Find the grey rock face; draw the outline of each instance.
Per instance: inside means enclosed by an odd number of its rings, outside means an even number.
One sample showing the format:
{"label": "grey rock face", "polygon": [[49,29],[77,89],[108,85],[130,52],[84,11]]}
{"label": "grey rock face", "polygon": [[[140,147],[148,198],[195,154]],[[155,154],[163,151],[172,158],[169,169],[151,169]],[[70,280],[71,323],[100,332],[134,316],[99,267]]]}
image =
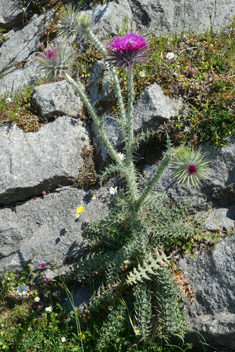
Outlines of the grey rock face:
{"label": "grey rock face", "polygon": [[[205,337],[207,343],[215,347],[225,347],[235,352],[235,307],[234,303],[235,297],[235,283],[234,279],[235,271],[235,233],[231,236],[224,239],[216,245],[216,250],[212,253],[203,253],[197,252],[194,259],[187,257],[183,259],[179,263],[185,274],[190,280],[190,284],[193,289],[195,296],[193,304],[187,306],[187,318],[188,326],[201,334]],[[192,341],[193,332],[189,339]]]}
{"label": "grey rock face", "polygon": [[[35,15],[31,20],[29,24],[24,27],[23,29],[16,32],[12,38],[8,39],[0,49],[0,72],[3,71],[3,78],[0,79],[0,87],[3,87],[2,93],[13,90],[14,91],[21,87],[26,83],[30,83],[32,76],[39,76],[39,73],[34,65],[29,69],[30,63],[34,63],[34,60],[30,60],[30,56],[38,50],[41,44],[40,40],[42,35],[49,26],[53,18],[53,12],[49,12],[39,16]],[[27,63],[29,59],[29,64],[20,73],[20,69],[15,67],[18,65]]]}
{"label": "grey rock face", "polygon": [[[99,189],[95,188],[87,193],[80,189],[68,187],[63,187],[43,197],[39,197],[26,202],[16,203],[14,210],[10,207],[5,207],[0,209],[0,277],[7,270],[18,271],[28,263],[31,262],[33,270],[39,269],[41,264],[48,264],[55,263],[61,265],[65,259],[75,260],[80,250],[84,245],[81,235],[82,229],[84,225],[92,220],[100,218],[107,213],[109,205],[110,196],[106,187]],[[80,205],[85,206],[85,210],[77,221],[75,215],[76,208]],[[91,199],[94,194],[97,199]]]}
{"label": "grey rock face", "polygon": [[82,107],[82,103],[79,96],[76,95],[72,87],[65,81],[60,81],[60,82],[45,84],[35,87],[33,91],[33,99],[38,107],[39,107],[40,111],[42,117],[50,118],[55,116],[55,115],[59,116],[66,115],[76,116],[81,114]]}
{"label": "grey rock face", "polygon": [[197,33],[200,33],[208,29],[218,30],[222,26],[229,25],[232,21],[235,11],[235,4],[233,0],[217,0],[219,1],[210,0],[206,1],[202,0],[189,1],[181,0],[155,0],[154,2],[151,0],[129,0],[130,4],[137,26],[142,29],[149,27],[159,34],[165,34],[171,32],[179,32],[192,30]]}
{"label": "grey rock face", "polygon": [[[210,144],[205,144],[202,148],[202,153],[208,154],[208,158],[210,161],[210,168],[208,174],[208,179],[202,180],[202,184],[198,189],[191,187],[188,189],[183,185],[174,184],[166,193],[173,199],[178,200],[186,198],[190,198],[192,205],[199,210],[201,210],[207,206],[207,202],[211,202],[212,205],[218,207],[225,207],[229,205],[233,205],[235,202],[235,194],[234,190],[235,180],[235,138],[232,137],[228,146],[211,150]],[[156,191],[163,191],[172,181],[172,174],[169,168],[160,181],[156,186]],[[151,178],[157,168],[157,164],[150,167],[146,167],[144,172],[146,176]]]}
{"label": "grey rock face", "polygon": [[41,195],[42,191],[52,190],[60,185],[68,185],[76,178],[83,161],[80,155],[82,146],[89,143],[89,132],[81,121],[67,117],[60,117],[53,122],[44,126],[37,132],[32,132],[26,133],[19,129],[14,124],[12,127],[4,126],[0,127],[0,206],[10,204],[19,200],[22,201],[30,197],[37,195]]}
{"label": "grey rock face", "polygon": [[8,29],[13,27],[14,26],[23,22],[23,17],[24,15],[23,8],[17,1],[13,0],[1,0],[0,5],[0,28],[4,28]]}
{"label": "grey rock face", "polygon": [[151,128],[153,130],[157,129],[162,123],[170,121],[170,118],[176,116],[183,105],[181,101],[175,101],[164,95],[164,93],[159,85],[155,83],[145,89],[142,93],[138,102],[134,108],[134,130],[137,131],[143,129]]}
{"label": "grey rock face", "polygon": [[218,232],[222,231],[227,232],[231,232],[229,233],[235,232],[235,205],[232,205],[225,208],[222,208],[214,209],[209,212],[205,215],[204,216],[205,223],[204,224],[204,228],[209,231]]}
{"label": "grey rock face", "polygon": [[32,54],[24,67],[25,68],[10,68],[4,72],[3,76],[0,80],[0,91],[2,96],[7,93],[9,93],[19,91],[28,86],[34,84],[37,80],[39,76],[37,61],[35,57],[35,54]]}
{"label": "grey rock face", "polygon": [[94,11],[92,15],[93,28],[94,32],[96,32],[99,37],[108,37],[109,34],[119,34],[120,30],[124,28],[124,18],[128,19],[125,27],[129,29],[129,31],[135,31],[136,28],[131,9],[129,4],[127,0],[118,0],[109,3],[101,4],[96,6]]}

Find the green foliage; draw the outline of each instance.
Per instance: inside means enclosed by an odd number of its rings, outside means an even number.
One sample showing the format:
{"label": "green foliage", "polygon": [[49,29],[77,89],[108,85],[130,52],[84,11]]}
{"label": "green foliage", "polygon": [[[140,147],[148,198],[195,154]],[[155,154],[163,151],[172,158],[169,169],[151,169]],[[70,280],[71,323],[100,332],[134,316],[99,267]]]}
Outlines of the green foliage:
{"label": "green foliage", "polygon": [[160,254],[156,249],[156,255],[153,257],[150,252],[149,257],[144,260],[142,264],[138,264],[137,268],[133,268],[133,272],[129,273],[126,283],[131,285],[144,282],[144,280],[147,280],[152,281],[153,277],[156,276],[157,278],[161,278],[161,270],[163,270],[164,266],[168,265],[168,260],[164,253]]}
{"label": "green foliage", "polygon": [[147,341],[148,338],[151,333],[151,321],[152,315],[151,294],[150,283],[145,280],[141,281],[141,283],[136,287],[134,295],[135,297],[134,305],[135,317],[136,324],[140,330],[141,340]]}
{"label": "green foliage", "polygon": [[[18,127],[22,129],[26,132],[33,131],[38,131],[41,125],[38,116],[38,112],[32,99],[32,95],[33,89],[38,82],[35,82],[35,84],[29,86],[11,96],[12,95],[7,95],[0,97],[0,124],[11,124],[16,123]],[[7,101],[10,100],[10,102]]]}
{"label": "green foliage", "polygon": [[170,271],[165,268],[160,271],[160,279],[154,280],[153,293],[157,300],[157,309],[158,313],[157,320],[158,331],[160,336],[166,338],[164,339],[169,339],[169,336],[174,335],[181,336],[179,337],[183,338],[185,333],[185,321],[184,308],[180,291],[178,285],[174,279]]}
{"label": "green foliage", "polygon": [[97,348],[98,350],[109,347],[110,346],[112,341],[118,340],[119,346],[121,341],[121,339],[117,337],[119,337],[119,335],[123,328],[123,326],[126,322],[127,318],[127,313],[125,307],[120,304],[116,307],[116,309],[111,311],[106,320],[103,324],[100,330],[100,336],[97,342]]}

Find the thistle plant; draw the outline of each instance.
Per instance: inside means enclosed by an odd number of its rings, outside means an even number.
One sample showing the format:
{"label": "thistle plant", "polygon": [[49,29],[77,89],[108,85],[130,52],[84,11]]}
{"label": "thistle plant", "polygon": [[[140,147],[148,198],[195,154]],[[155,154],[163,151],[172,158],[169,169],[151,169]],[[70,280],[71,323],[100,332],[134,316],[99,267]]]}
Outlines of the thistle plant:
{"label": "thistle plant", "polygon": [[[185,330],[182,305],[179,290],[171,272],[169,259],[165,255],[163,250],[169,243],[169,238],[174,237],[171,224],[178,226],[179,235],[187,237],[191,235],[182,222],[182,216],[178,217],[169,213],[167,206],[167,194],[151,192],[169,165],[173,163],[174,176],[180,183],[185,182],[189,185],[197,185],[206,175],[208,161],[197,151],[189,150],[185,147],[174,149],[167,137],[167,148],[155,174],[151,180],[145,182],[145,186],[141,193],[141,176],[135,168],[133,155],[140,142],[151,136],[150,132],[142,133],[138,136],[133,135],[133,113],[134,91],[133,66],[147,62],[150,56],[150,52],[147,39],[140,34],[130,33],[120,37],[114,38],[105,45],[101,43],[91,30],[91,23],[89,19],[69,7],[63,10],[58,22],[58,32],[62,35],[70,35],[77,32],[85,34],[104,56],[106,61],[110,65],[119,106],[119,116],[111,117],[120,125],[124,146],[123,153],[118,152],[109,140],[105,128],[105,121],[99,117],[90,102],[79,77],[74,80],[68,71],[71,60],[71,52],[57,48],[49,49],[40,59],[40,65],[48,77],[60,76],[66,79],[83,101],[114,163],[104,171],[103,176],[117,172],[127,180],[127,190],[119,190],[115,187],[110,189],[110,194],[113,198],[114,205],[107,217],[91,224],[83,232],[83,237],[93,243],[96,248],[92,255],[82,258],[81,265],[76,266],[76,277],[78,281],[94,277],[94,272],[104,278],[107,285],[112,288],[116,300],[120,299],[120,291],[124,291],[128,287],[134,287],[134,293],[130,290],[123,309],[119,304],[118,312],[112,311],[108,321],[115,317],[121,311],[125,311],[122,316],[129,316],[133,326],[137,327],[134,332],[140,339],[147,341],[150,337],[151,328],[157,336],[157,324],[163,324],[161,331],[165,338],[174,334],[183,337]],[[123,331],[126,322],[124,318],[109,324],[105,322],[101,329],[101,337],[98,343],[98,347],[105,347],[105,337],[110,342],[114,331]],[[116,66],[126,70],[128,79],[128,103],[125,107],[117,74]],[[171,225],[163,227],[161,222],[166,216],[170,217]]]}

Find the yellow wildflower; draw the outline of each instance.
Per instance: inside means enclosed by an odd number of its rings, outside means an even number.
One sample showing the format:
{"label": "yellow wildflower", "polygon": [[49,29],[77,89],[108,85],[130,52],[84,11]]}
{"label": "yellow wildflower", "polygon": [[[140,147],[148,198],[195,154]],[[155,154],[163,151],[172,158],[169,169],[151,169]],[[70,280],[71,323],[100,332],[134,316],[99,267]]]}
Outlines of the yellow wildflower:
{"label": "yellow wildflower", "polygon": [[86,208],[82,206],[78,206],[80,207],[77,207],[75,215],[76,219],[77,218],[81,215],[79,214],[82,213],[85,209]]}

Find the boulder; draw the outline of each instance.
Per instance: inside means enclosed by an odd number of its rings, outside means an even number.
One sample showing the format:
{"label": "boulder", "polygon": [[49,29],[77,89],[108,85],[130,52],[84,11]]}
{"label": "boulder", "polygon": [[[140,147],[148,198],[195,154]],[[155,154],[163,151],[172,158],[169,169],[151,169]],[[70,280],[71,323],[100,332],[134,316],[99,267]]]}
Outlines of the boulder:
{"label": "boulder", "polygon": [[205,214],[203,216],[203,225],[204,229],[213,232],[221,232],[230,233],[235,232],[235,205],[231,205],[224,208],[216,208],[211,210]]}
{"label": "boulder", "polygon": [[[195,296],[194,300],[191,304],[187,301],[187,323],[188,327],[200,333],[205,339],[207,344],[212,346],[214,351],[228,351],[229,348],[232,352],[235,352],[235,310],[234,301],[235,283],[234,279],[235,273],[235,232],[233,235],[225,238],[219,242],[213,252],[196,252],[194,258],[187,256],[179,261],[179,265],[184,271],[185,276],[188,276],[190,284]],[[203,346],[192,330],[187,337],[190,342],[194,342],[194,346],[197,351],[204,351]]]}
{"label": "boulder", "polygon": [[180,0],[155,0],[154,2],[151,0],[129,0],[132,12],[138,28],[143,30],[147,28],[153,30],[156,34],[179,33],[185,31],[192,31],[198,33],[200,33],[206,30],[219,30],[221,26],[227,26],[232,22],[235,11],[235,4],[233,0],[220,0],[216,1],[212,0],[205,1],[201,0],[190,1]]}
{"label": "boulder", "polygon": [[55,116],[69,115],[74,116],[80,115],[82,110],[82,103],[80,97],[76,95],[72,87],[65,80],[60,82],[45,84],[41,85],[34,88],[33,93],[33,99],[39,109],[41,116],[47,119],[51,119]]}
{"label": "boulder", "polygon": [[153,130],[157,130],[158,127],[165,122],[169,122],[169,120],[178,114],[184,103],[180,100],[176,101],[166,96],[161,88],[161,86],[155,83],[150,86],[145,88],[145,89],[140,96],[138,103],[134,107],[134,130],[137,131],[150,129]]}
{"label": "boulder", "polygon": [[[30,61],[30,56],[36,52],[40,47],[43,33],[49,28],[49,26],[53,19],[53,12],[50,11],[39,16],[38,15],[34,15],[29,23],[23,29],[18,31],[9,39],[4,43],[0,49],[0,70],[2,77],[0,80],[0,84],[1,94],[5,93],[5,91],[13,92],[22,87],[25,83],[29,82],[32,76],[39,76],[39,72],[35,70],[37,65],[33,65],[29,70],[29,64],[34,62],[35,58]],[[23,67],[29,62],[26,68]],[[7,81],[7,86],[4,85]]]}
{"label": "boulder", "polygon": [[31,54],[30,57],[27,61],[23,68],[21,66],[20,68],[12,67],[4,71],[2,78],[0,78],[0,92],[1,96],[4,96],[5,94],[14,93],[23,89],[33,84],[38,81],[39,74],[38,73],[38,66],[36,56],[35,54]]}
{"label": "boulder", "polygon": [[67,185],[72,183],[77,177],[79,169],[83,164],[83,160],[80,155],[81,149],[84,145],[89,144],[89,131],[86,124],[78,120],[64,116],[58,118],[53,122],[43,126],[38,132],[30,132],[26,133],[21,130],[15,125],[0,127],[0,194],[0,206],[13,203],[19,201],[23,201],[30,197],[41,195],[42,191],[47,191],[55,189],[59,185]]}
{"label": "boulder", "polygon": [[92,14],[92,22],[93,32],[97,33],[98,37],[103,37],[108,38],[109,35],[116,35],[123,32],[123,30],[135,31],[136,29],[135,23],[134,21],[132,12],[128,0],[117,0],[112,2],[103,4],[98,4],[95,8]]}
{"label": "boulder", "polygon": [[[107,187],[100,188],[96,187],[88,192],[83,190],[67,186],[56,189],[52,193],[23,202],[18,202],[13,206],[7,206],[0,209],[0,277],[8,270],[19,271],[30,262],[33,270],[39,269],[41,264],[49,265],[56,262],[58,266],[63,264],[65,260],[75,260],[84,244],[81,234],[83,227],[92,220],[100,218],[107,213],[110,200],[110,196]],[[82,204],[85,208],[79,219],[75,219],[76,208]],[[96,195],[96,200],[91,197]]]}
{"label": "boulder", "polygon": [[7,29],[11,28],[16,25],[24,23],[23,22],[24,16],[24,12],[23,8],[18,1],[14,0],[1,0],[0,5],[0,28],[4,28]]}

